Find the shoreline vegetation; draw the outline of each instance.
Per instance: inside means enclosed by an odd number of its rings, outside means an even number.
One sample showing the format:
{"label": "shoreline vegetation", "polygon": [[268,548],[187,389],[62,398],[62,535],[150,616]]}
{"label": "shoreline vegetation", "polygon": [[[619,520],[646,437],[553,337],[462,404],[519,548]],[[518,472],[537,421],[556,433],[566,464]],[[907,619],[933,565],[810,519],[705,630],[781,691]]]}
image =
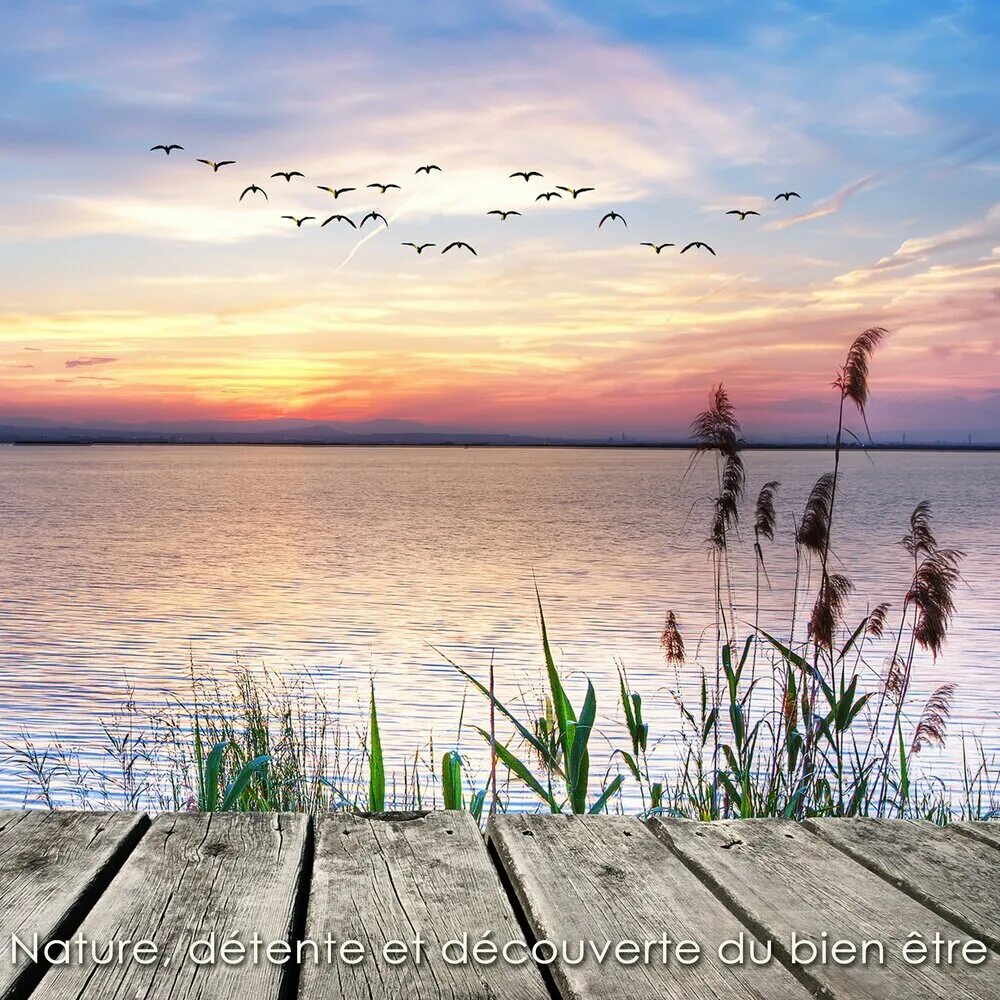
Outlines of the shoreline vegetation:
{"label": "shoreline vegetation", "polygon": [[[439,652],[467,684],[457,731],[462,734],[466,714],[482,709],[481,750],[473,766],[455,749],[428,745],[413,750],[403,768],[387,773],[376,686],[372,680],[366,725],[354,732],[340,704],[330,704],[308,677],[290,681],[240,668],[231,686],[199,678],[192,664],[190,698],[145,710],[128,693],[119,716],[104,725],[104,763],[86,762],[57,739],[44,746],[28,736],[7,746],[6,765],[24,781],[26,802],[46,807],[279,811],[466,809],[480,822],[491,813],[522,806],[526,798],[550,813],[620,812],[638,801],[641,816],[670,815],[706,820],[722,818],[868,816],[949,820],[1000,818],[1000,763],[979,737],[961,733],[962,775],[952,786],[921,769],[922,752],[946,742],[955,684],[939,683],[928,697],[916,697],[913,679],[934,666],[947,643],[965,553],[938,543],[930,505],[923,501],[899,516],[901,558],[911,567],[907,592],[873,607],[852,608],[853,583],[836,558],[837,502],[842,451],[865,444],[845,421],[856,414],[866,438],[870,364],[887,331],[872,327],[855,338],[833,383],[838,413],[830,469],[818,478],[793,526],[794,576],[788,626],[780,635],[759,617],[781,497],[781,483],[767,482],[755,498],[746,496],[746,445],[735,408],[721,384],[692,424],[693,462],[711,462],[716,475],[707,528],[714,603],[709,629],[691,640],[673,611],[666,611],[661,644],[679,729],[656,735],[645,718],[649,703],[631,684],[622,664],[617,691],[569,690],[552,650],[541,597],[536,592],[545,691],[537,704],[502,701],[493,675],[478,677]],[[733,563],[752,558],[753,593],[734,594]],[[609,764],[594,768],[591,758],[597,739],[611,747]]]}

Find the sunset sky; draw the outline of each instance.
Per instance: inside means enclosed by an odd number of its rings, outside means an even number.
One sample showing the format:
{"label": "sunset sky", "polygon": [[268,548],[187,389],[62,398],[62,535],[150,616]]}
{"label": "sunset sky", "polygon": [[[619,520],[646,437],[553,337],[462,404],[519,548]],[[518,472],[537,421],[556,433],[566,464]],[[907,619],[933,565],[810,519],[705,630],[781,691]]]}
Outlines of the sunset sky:
{"label": "sunset sky", "polygon": [[[852,336],[867,325],[887,325],[893,334],[873,365],[873,432],[1000,439],[1000,128],[997,123],[998,5],[983,2],[552,2],[545,0],[322,2],[22,2],[4,4],[0,80],[0,420],[115,423],[290,417],[341,422],[400,417],[452,428],[570,434],[675,434],[683,431],[713,382],[725,381],[751,433],[796,434],[829,428],[833,401],[828,385]],[[293,226],[282,214],[360,217],[375,208],[392,223],[365,241],[343,224]],[[469,241],[479,252],[415,253],[400,242]],[[718,252],[654,253],[639,243],[706,241]],[[575,201],[534,202],[557,185],[595,187]],[[403,185],[384,196],[363,187],[374,180]],[[318,184],[361,189],[335,201]],[[238,161],[215,174],[194,158]],[[543,171],[543,181],[508,179],[521,168]],[[763,213],[741,222],[723,213],[734,207]],[[503,222],[484,214],[492,208],[524,212]],[[186,148],[167,157],[149,146],[177,142]],[[293,168],[307,175],[288,183],[269,174]],[[255,181],[271,198],[237,196]],[[596,224],[612,208],[629,224]],[[413,174],[424,163],[440,163],[443,173]],[[771,200],[791,188],[802,200]]]}

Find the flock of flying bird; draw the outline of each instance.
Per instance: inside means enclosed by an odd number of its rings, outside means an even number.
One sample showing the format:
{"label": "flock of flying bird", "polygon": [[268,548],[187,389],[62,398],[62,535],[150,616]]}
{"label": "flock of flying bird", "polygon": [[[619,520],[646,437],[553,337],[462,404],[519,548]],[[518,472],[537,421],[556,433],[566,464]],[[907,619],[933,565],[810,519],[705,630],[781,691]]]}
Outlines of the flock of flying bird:
{"label": "flock of flying bird", "polygon": [[[332,214],[319,224],[322,228],[332,222],[348,224],[352,229],[361,230],[370,219],[376,226],[380,221],[387,228],[390,222],[379,212],[373,210],[365,215],[358,224],[345,214]],[[553,198],[562,199],[564,193],[573,200],[586,193],[595,191],[593,187],[574,187],[557,185],[555,190],[539,193],[534,200],[550,202]],[[316,185],[317,189],[329,193],[335,200],[346,193],[358,191],[355,187],[333,187],[326,185]],[[597,225],[600,230],[606,222],[619,222],[627,229],[628,223],[618,211],[609,211],[602,216]],[[536,170],[521,170],[509,174],[510,179],[522,179],[529,184],[533,178],[543,179],[544,175]],[[255,182],[243,189],[238,199],[241,203],[247,195],[261,195],[269,202],[267,192]],[[366,185],[366,189],[377,189],[382,196],[390,190],[401,190],[401,184],[374,182]],[[271,179],[283,179],[289,184],[294,177],[306,178],[299,170],[280,171],[270,174]],[[684,245],[679,254],[695,249],[703,249],[715,256],[715,250],[704,241],[693,241]],[[214,161],[198,157],[197,162],[208,165],[215,174],[223,167],[235,164],[233,160]],[[477,256],[476,250],[466,241],[452,241],[441,250],[443,254],[453,249],[464,249]],[[732,209],[723,214],[738,217],[738,221],[743,222],[750,216],[760,216],[759,212],[752,210]],[[485,214],[506,221],[509,217],[522,215],[520,211],[493,209]],[[168,156],[175,150],[184,150],[183,146],[175,143],[153,145],[149,151],[161,151]],[[315,216],[282,215],[282,219],[290,220],[299,229],[307,221],[319,221]],[[649,247],[658,255],[666,248],[678,246],[673,243],[642,242],[640,246]],[[415,250],[418,255],[427,249],[437,247],[435,243],[416,243],[407,241],[401,244]],[[415,174],[430,174],[435,171],[442,172],[442,168],[435,163],[417,167]],[[773,202],[801,197],[796,191],[787,191],[776,194]]]}

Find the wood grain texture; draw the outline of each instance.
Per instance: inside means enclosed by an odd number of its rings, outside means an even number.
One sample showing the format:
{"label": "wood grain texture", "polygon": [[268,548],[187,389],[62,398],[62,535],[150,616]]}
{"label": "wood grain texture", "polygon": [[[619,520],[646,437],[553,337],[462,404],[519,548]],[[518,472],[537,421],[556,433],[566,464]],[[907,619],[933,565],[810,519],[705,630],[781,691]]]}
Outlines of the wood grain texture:
{"label": "wood grain texture", "polygon": [[249,944],[255,933],[266,943],[289,940],[294,930],[294,917],[309,828],[308,816],[281,814],[165,814],[157,818],[81,926],[83,937],[99,944],[126,939],[151,939],[157,943],[161,959],[148,966],[134,961],[99,965],[88,959],[82,964],[52,966],[33,995],[33,1000],[172,1000],[176,998],[278,1000],[286,983],[286,968],[272,963],[197,966],[186,956],[190,944],[215,932],[219,943],[228,936]]}
{"label": "wood grain texture", "polygon": [[714,955],[720,943],[747,930],[637,818],[510,815],[491,819],[488,829],[489,840],[511,883],[535,938],[569,943],[574,951],[581,940],[618,943],[623,940],[692,940],[702,946],[705,955],[696,965],[662,964],[659,951],[650,964],[625,965],[610,959],[573,965],[558,961],[551,969],[562,998],[622,1000],[639,998],[762,1000],[805,1000],[810,993],[777,963],[761,967],[725,967]]}
{"label": "wood grain texture", "polygon": [[970,838],[990,845],[1000,849],[1000,821],[968,821],[951,824],[951,828],[957,832]]}
{"label": "wood grain texture", "polygon": [[971,935],[985,941],[996,951],[1000,951],[1000,915],[997,911],[1000,898],[1000,851],[965,836],[949,827],[942,827],[922,821],[865,819],[827,819],[806,821],[806,827],[866,867]]}
{"label": "wood grain texture", "polygon": [[[447,942],[467,933],[475,940],[489,931],[497,944],[524,938],[474,819],[465,812],[441,812],[406,818],[330,817],[319,823],[305,937],[321,941],[327,934],[340,941],[350,939],[363,943],[366,960],[351,967],[340,962],[302,965],[299,1000],[387,1000],[404,997],[464,999],[548,1000],[549,993],[533,964],[448,965],[440,955]],[[421,964],[414,963],[412,946],[406,962],[397,966],[384,961],[383,949],[388,941],[412,942],[418,933],[424,940]]]}
{"label": "wood grain texture", "polygon": [[912,966],[903,962],[899,954],[911,931],[930,939],[939,931],[947,939],[969,940],[965,933],[803,827],[790,821],[748,820],[709,823],[656,819],[650,825],[718,895],[760,935],[773,939],[783,961],[790,965],[788,946],[793,933],[819,941],[825,932],[830,940],[877,941],[885,943],[885,965],[812,964],[802,969],[818,988],[842,1000],[892,1000],[901,996],[911,1000],[959,1000],[998,1000],[1000,993],[995,954],[987,953],[986,964],[975,967],[965,964]]}
{"label": "wood grain texture", "polygon": [[0,998],[7,1000],[26,996],[44,970],[25,957],[11,963],[9,957],[12,934],[27,942],[37,934],[40,942],[63,938],[74,930],[90,906],[94,903],[149,824],[145,815],[59,811],[0,811],[0,943],[5,953],[0,966]]}

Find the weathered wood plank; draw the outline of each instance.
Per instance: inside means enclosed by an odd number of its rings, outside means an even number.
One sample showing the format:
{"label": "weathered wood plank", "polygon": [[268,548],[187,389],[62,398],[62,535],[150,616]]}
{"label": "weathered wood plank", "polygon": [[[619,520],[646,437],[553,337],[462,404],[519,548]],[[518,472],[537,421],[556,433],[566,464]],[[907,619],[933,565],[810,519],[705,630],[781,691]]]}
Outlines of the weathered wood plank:
{"label": "weathered wood plank", "polygon": [[43,978],[31,1000],[101,1000],[143,998],[147,1000],[230,1000],[237,997],[258,1000],[278,1000],[286,983],[286,967],[263,959],[256,964],[229,965],[224,963],[198,965],[189,958],[190,945],[214,933],[219,949],[227,938],[237,939],[250,949],[255,934],[264,943],[291,941],[309,828],[307,816],[276,814],[168,814],[159,816],[80,927],[84,938],[101,946],[126,939],[150,939],[157,945],[157,961],[144,965],[127,954],[124,961],[99,965],[88,955],[82,963],[54,965]]}
{"label": "weathered wood plank", "polygon": [[[578,966],[559,960],[552,967],[553,977],[563,998],[620,998],[653,997],[679,1000],[729,998],[733,1000],[804,1000],[810,993],[777,963],[760,967],[723,966],[714,953],[721,943],[747,930],[712,894],[639,820],[632,818],[510,815],[491,819],[487,834],[520,902],[536,940],[566,941],[574,958],[580,941],[612,942],[612,954],[600,964],[591,957]],[[647,965],[644,942],[665,936],[673,941],[694,941],[704,949],[698,964],[681,965],[669,951],[666,965],[662,961],[662,948],[654,949]],[[637,940],[643,947],[640,963],[629,965],[615,960],[614,949],[620,941]]]}
{"label": "weathered wood plank", "polygon": [[34,811],[0,811],[0,944],[6,953],[0,965],[0,999],[9,1000],[26,996],[45,968],[22,955],[12,963],[9,957],[12,935],[24,941],[60,939],[74,930],[149,825],[146,815]]}
{"label": "weathered wood plank", "polygon": [[969,936],[798,824],[786,821],[748,820],[710,823],[657,819],[650,822],[654,830],[727,905],[763,937],[771,938],[783,962],[790,964],[789,946],[793,934],[820,942],[825,934],[829,940],[876,941],[884,944],[885,966],[875,965],[876,949],[869,950],[869,964],[813,964],[799,967],[819,987],[841,1000],[890,1000],[903,996],[911,1000],[938,1000],[942,997],[994,1000],[1000,997],[1000,980],[996,968],[996,956],[989,952],[984,965],[908,965],[900,959],[901,948],[913,931],[930,940],[939,931],[945,939],[968,940]]}
{"label": "weathered wood plank", "polygon": [[[533,964],[449,965],[441,955],[445,944],[467,933],[473,942],[489,931],[496,944],[524,938],[476,824],[469,813],[440,812],[409,818],[330,817],[320,822],[305,933],[308,940],[336,939],[362,942],[365,958],[358,965],[303,963],[299,988],[299,1000],[395,1000],[400,997],[449,998],[453,1000],[497,998],[548,1000],[547,989]],[[389,941],[410,942],[407,959],[397,966],[386,961],[383,950]],[[415,962],[414,939],[418,933],[423,940],[420,965]],[[459,957],[456,947],[448,955]]]}
{"label": "weathered wood plank", "polygon": [[1000,951],[1000,853],[987,844],[979,843],[948,827],[941,827],[923,821],[862,819],[826,819],[809,821],[804,825],[828,842],[971,935],[987,942],[995,951]]}
{"label": "weathered wood plank", "polygon": [[1000,849],[1000,822],[994,821],[966,821],[951,824],[951,828],[965,836],[991,845]]}

